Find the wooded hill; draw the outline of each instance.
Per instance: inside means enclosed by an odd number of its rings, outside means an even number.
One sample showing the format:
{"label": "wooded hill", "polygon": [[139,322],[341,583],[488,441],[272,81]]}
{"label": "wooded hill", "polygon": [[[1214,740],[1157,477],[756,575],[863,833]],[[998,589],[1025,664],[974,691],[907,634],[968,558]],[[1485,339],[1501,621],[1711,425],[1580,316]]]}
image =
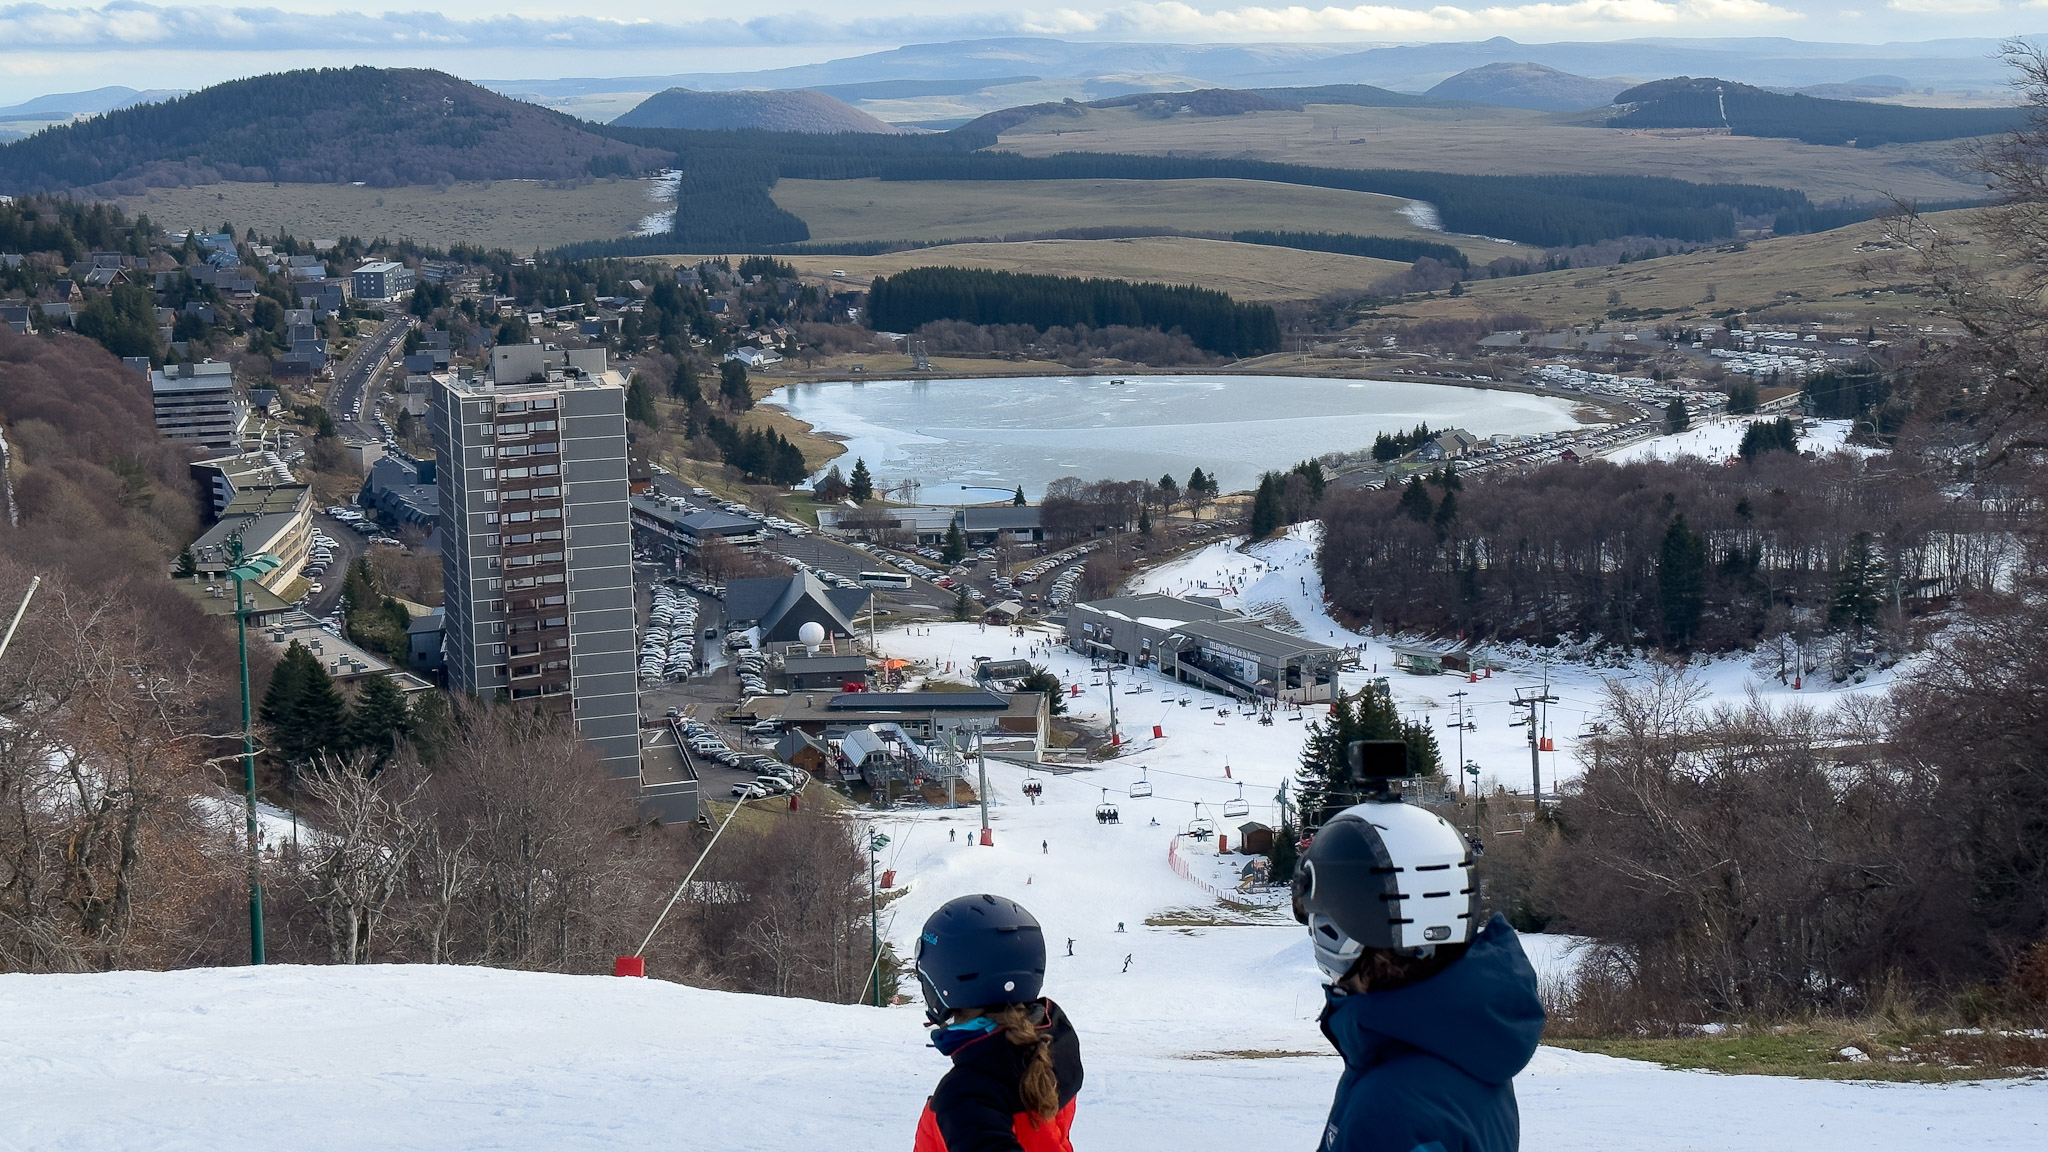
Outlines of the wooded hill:
{"label": "wooded hill", "polygon": [[0,192],[12,194],[103,186],[135,193],[150,185],[238,180],[301,183],[361,182],[379,187],[463,180],[643,175],[666,166],[670,155],[602,135],[569,116],[513,100],[435,70],[358,68],[283,72],[220,84],[172,101],[122,109],[88,120],[54,127],[0,148]]}
{"label": "wooded hill", "polygon": [[1241,358],[1278,349],[1279,329],[1271,306],[1235,303],[1227,294],[1207,289],[947,267],[925,267],[874,280],[869,292],[870,323],[876,330],[911,331],[935,320],[957,320],[979,325],[1025,324],[1042,331],[1055,327],[1145,327],[1184,332],[1198,349]]}
{"label": "wooded hill", "polygon": [[901,130],[825,93],[810,91],[749,91],[703,92],[682,88],[672,88],[655,94],[611,122],[622,126],[716,130],[755,129],[794,132],[895,134]]}
{"label": "wooded hill", "polygon": [[2022,124],[2026,112],[2017,108],[1969,109],[1924,108],[1783,94],[1717,79],[1680,77],[1632,87],[1613,97],[1620,111],[1606,122],[1616,128],[1728,128],[1736,135],[1798,139],[1811,144],[1874,147],[1890,143],[1955,139],[2001,133]]}

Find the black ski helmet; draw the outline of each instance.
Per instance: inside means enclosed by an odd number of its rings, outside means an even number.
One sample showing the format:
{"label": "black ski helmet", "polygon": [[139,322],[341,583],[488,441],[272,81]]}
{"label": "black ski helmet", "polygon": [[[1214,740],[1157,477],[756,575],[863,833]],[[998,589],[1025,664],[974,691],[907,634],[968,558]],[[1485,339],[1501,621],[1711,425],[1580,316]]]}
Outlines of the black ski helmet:
{"label": "black ski helmet", "polygon": [[1332,817],[1316,834],[1295,875],[1292,906],[1297,920],[1308,926],[1319,967],[1332,982],[1343,977],[1365,948],[1391,949],[1417,956],[1433,955],[1436,945],[1469,943],[1477,927],[1478,895],[1468,843],[1449,823],[1424,808],[1395,801],[1357,804]]}
{"label": "black ski helmet", "polygon": [[1011,899],[980,894],[959,897],[941,906],[927,919],[916,944],[915,967],[930,1022],[939,1024],[955,1010],[1031,1002],[1040,996],[1047,956],[1042,929],[1032,914]]}

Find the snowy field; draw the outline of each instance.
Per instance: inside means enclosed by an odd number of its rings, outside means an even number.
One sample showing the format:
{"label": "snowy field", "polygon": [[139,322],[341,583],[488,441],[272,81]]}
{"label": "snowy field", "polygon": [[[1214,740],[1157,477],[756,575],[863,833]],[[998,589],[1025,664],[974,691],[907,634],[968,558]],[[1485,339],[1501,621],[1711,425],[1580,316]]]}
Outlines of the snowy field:
{"label": "snowy field", "polygon": [[[1680,456],[1692,456],[1719,463],[1737,455],[1744,434],[1750,422],[1776,420],[1776,416],[1719,416],[1705,419],[1684,432],[1637,441],[1604,454],[1604,458],[1618,464],[1652,460],[1673,460]],[[1846,444],[1852,422],[1845,420],[1810,420],[1798,440],[1800,451],[1824,455],[1835,451],[1869,452],[1874,450]]]}
{"label": "snowy field", "polygon": [[[201,1149],[284,1143],[295,1150],[868,1149],[907,1148],[923,1097],[945,1066],[926,1045],[917,1005],[872,1009],[702,991],[664,982],[426,967],[283,968],[0,978],[0,1150]],[[905,952],[925,915],[950,897],[985,890],[1016,896],[1040,916],[1053,947],[1047,992],[1068,1007],[1081,1034],[1088,1077],[1074,1131],[1079,1149],[1314,1148],[1340,1066],[1316,1030],[1320,984],[1302,931],[1277,910],[1221,916],[1210,887],[1227,887],[1243,857],[1218,857],[1213,842],[1186,851],[1191,880],[1168,868],[1168,846],[1198,811],[1236,838],[1220,807],[1242,793],[1254,818],[1270,822],[1273,794],[1296,761],[1307,722],[1217,715],[1215,697],[1182,695],[1154,676],[1117,677],[1118,725],[1135,743],[1127,756],[1096,769],[1043,777],[1043,802],[1025,801],[1026,768],[990,761],[993,847],[974,845],[975,810],[906,810],[874,819],[892,837],[883,862],[908,890],[883,913],[888,937]],[[1900,1085],[1721,1076],[1545,1048],[1517,1081],[1527,1149],[1601,1152],[2022,1149],[2048,1146],[2048,1081]],[[1316,638],[1363,646],[1365,667],[1387,663],[1384,646],[1342,631],[1320,610],[1307,530],[1243,553],[1213,546],[1146,576],[1146,588],[1213,593],[1251,611],[1281,610]],[[1441,722],[1460,686],[1477,706],[1465,750],[1492,778],[1525,787],[1528,752],[1502,701],[1543,679],[1533,664],[1475,683],[1391,674],[1402,706]],[[1021,638],[968,623],[885,632],[885,650],[960,670],[975,656],[1035,655],[1083,689],[1072,711],[1107,722],[1110,689],[1041,631]],[[1632,670],[1552,667],[1552,729],[1562,751],[1544,757],[1546,778],[1571,773],[1571,741],[1598,701],[1600,677]],[[1541,973],[1569,966],[1569,940],[1525,937]],[[1700,670],[1717,694],[1743,692],[1752,674],[1730,661]],[[1104,826],[1093,815],[1107,793],[1123,822]],[[1795,697],[1769,679],[1755,686],[1776,701]],[[1127,796],[1142,772],[1155,794]]]}
{"label": "snowy field", "polygon": [[[945,1066],[926,1046],[918,1006],[876,1009],[708,992],[664,982],[390,965],[360,968],[285,967],[69,976],[0,976],[0,1149],[199,1150],[283,1144],[300,1152],[366,1149],[475,1150],[907,1148],[921,1101]],[[1166,799],[1123,801],[1125,824],[1105,827],[1092,818],[1100,785],[1125,769],[1046,777],[1043,803],[1023,801],[1024,769],[991,763],[994,847],[972,845],[973,809],[886,816],[887,860],[909,890],[885,915],[890,938],[903,949],[932,907],[975,890],[1014,894],[1038,913],[1053,944],[1047,991],[1069,1009],[1081,1034],[1088,1075],[1073,1135],[1079,1149],[1165,1149],[1249,1142],[1260,1149],[1312,1149],[1340,1066],[1317,1033],[1318,979],[1301,929],[1276,917],[1233,925],[1146,926],[1148,916],[1203,920],[1214,901],[1165,865],[1173,823],[1188,806]],[[1528,1149],[1598,1152],[2025,1149],[2048,1141],[2048,1083],[2036,1081],[1932,1086],[1839,1083],[1666,1071],[1650,1065],[1544,1047],[1517,1082]],[[1541,971],[1568,963],[1554,937],[1526,938]],[[1178,794],[1224,794],[1217,781],[1168,779]]]}

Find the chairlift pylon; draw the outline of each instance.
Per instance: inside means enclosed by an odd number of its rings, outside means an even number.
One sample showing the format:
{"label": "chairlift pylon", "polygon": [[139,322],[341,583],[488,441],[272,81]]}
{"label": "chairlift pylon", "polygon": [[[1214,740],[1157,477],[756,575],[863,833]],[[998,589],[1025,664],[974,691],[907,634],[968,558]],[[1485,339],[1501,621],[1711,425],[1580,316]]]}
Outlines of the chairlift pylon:
{"label": "chairlift pylon", "polygon": [[1138,798],[1149,797],[1154,793],[1147,775],[1148,770],[1141,765],[1141,780],[1131,784],[1128,789],[1128,795],[1132,798]]}

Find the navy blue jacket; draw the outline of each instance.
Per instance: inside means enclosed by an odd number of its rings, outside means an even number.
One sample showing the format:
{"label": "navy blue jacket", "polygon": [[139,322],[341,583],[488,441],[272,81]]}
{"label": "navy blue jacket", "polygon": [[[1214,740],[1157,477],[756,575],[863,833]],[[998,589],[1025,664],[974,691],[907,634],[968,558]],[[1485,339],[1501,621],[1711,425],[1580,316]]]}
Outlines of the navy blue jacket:
{"label": "navy blue jacket", "polygon": [[1320,1023],[1346,1064],[1320,1148],[1325,1152],[1514,1152],[1519,1146],[1519,1119],[1511,1079],[1526,1065],[1538,1044],[1545,1018],[1537,996],[1535,975],[1516,935],[1502,916],[1494,915],[1461,959],[1428,980],[1387,991],[1330,996]]}

